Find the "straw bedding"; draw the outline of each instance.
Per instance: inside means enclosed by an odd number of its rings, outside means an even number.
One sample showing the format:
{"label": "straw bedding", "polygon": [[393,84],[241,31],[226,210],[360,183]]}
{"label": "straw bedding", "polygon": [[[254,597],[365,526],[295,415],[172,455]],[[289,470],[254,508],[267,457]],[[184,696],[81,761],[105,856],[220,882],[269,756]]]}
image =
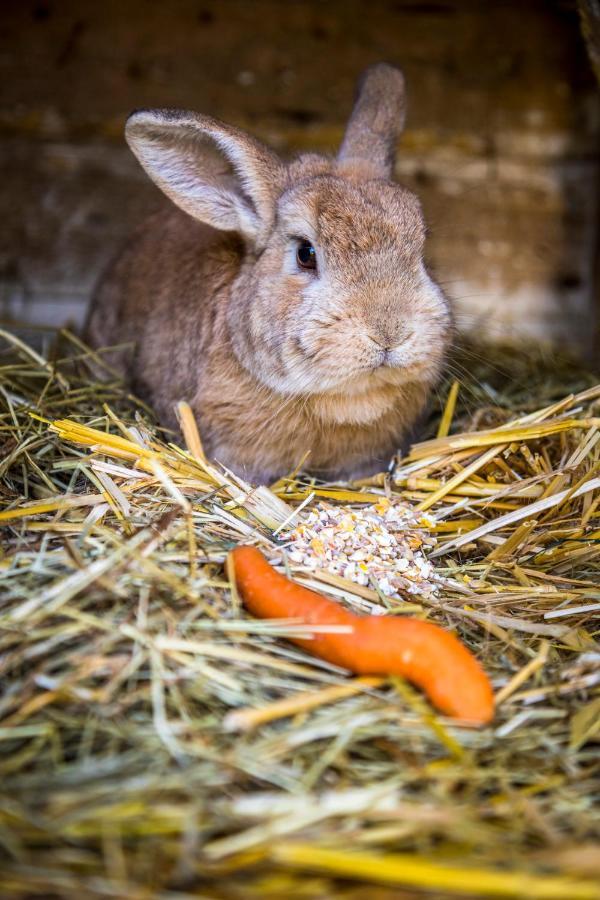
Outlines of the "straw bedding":
{"label": "straw bedding", "polygon": [[[4,897],[116,898],[401,897],[523,896],[570,900],[599,897],[600,652],[596,641],[600,608],[600,384],[568,362],[505,349],[463,348],[452,363],[453,376],[440,391],[424,439],[387,473],[361,484],[325,485],[294,474],[276,485],[257,490],[205,459],[190,408],[179,408],[185,443],[157,429],[151,414],[101,361],[68,332],[60,332],[38,353],[7,333],[0,335],[0,778],[0,895]],[[436,716],[419,693],[397,679],[355,678],[295,648],[285,637],[307,632],[302,623],[254,621],[244,612],[224,566],[227,551],[240,541],[252,541],[294,577],[357,610],[425,617],[457,632],[487,668],[496,692],[498,712],[493,726],[477,732]],[[289,546],[284,535],[305,536],[316,510],[330,510],[326,523],[368,521],[367,509],[404,509],[409,506],[411,537],[423,558],[427,580],[384,590],[386,553],[377,556],[377,578],[364,577],[362,545],[354,568],[314,564],[324,544]]]}

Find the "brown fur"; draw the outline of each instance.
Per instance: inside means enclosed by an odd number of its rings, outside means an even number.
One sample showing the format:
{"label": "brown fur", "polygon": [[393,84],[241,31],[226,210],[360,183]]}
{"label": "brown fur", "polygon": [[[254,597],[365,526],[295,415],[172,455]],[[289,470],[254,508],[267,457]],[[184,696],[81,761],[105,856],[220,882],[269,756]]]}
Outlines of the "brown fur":
{"label": "brown fur", "polygon": [[[142,226],[98,288],[88,322],[88,337],[95,346],[132,342],[135,348],[121,360],[137,392],[152,403],[164,425],[176,426],[174,408],[177,400],[187,399],[196,414],[207,454],[253,481],[269,481],[291,470],[307,452],[309,470],[324,476],[350,476],[381,469],[409,435],[440,372],[451,330],[448,304],[423,267],[424,224],[419,204],[415,196],[389,179],[403,101],[403,82],[399,71],[382,65],[367,71],[338,159],[308,154],[286,164],[251,137],[207,117],[171,111],[133,113],[127,131],[130,144],[153,179],[184,212],[173,208]],[[310,240],[317,251],[318,272],[299,269],[295,257],[297,238]]]}

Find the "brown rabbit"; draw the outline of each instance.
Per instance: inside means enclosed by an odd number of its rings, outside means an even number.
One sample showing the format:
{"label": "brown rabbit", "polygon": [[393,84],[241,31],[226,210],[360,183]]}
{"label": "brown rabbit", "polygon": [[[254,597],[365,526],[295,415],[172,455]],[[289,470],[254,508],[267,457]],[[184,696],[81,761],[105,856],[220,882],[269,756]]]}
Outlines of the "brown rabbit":
{"label": "brown rabbit", "polygon": [[419,202],[411,192],[391,181],[396,142],[404,116],[404,80],[399,70],[382,63],[367,70],[359,85],[357,99],[337,159],[307,153],[286,163],[253,137],[207,116],[176,110],[139,110],[130,115],[126,128],[127,141],[148,174],[177,207],[149,220],[128,245],[97,290],[88,321],[88,337],[95,346],[135,342],[123,364],[135,390],[152,404],[164,425],[176,427],[175,403],[187,399],[196,414],[207,454],[252,481],[269,482],[294,468],[308,452],[307,469],[323,477],[358,476],[382,469],[408,437],[438,377],[451,334],[451,316],[445,296],[427,274],[423,262],[425,227]]}

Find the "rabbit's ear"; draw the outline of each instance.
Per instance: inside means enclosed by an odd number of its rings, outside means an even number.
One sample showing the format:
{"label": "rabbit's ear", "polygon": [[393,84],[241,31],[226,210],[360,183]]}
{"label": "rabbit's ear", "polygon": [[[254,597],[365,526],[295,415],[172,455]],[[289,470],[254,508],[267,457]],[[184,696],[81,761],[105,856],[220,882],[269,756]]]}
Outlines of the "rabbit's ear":
{"label": "rabbit's ear", "polygon": [[381,63],[367,69],[359,81],[355,103],[338,156],[339,160],[344,162],[355,159],[370,163],[381,177],[390,177],[393,169],[397,139],[403,127],[405,114],[405,102],[404,79],[400,69]]}
{"label": "rabbit's ear", "polygon": [[132,150],[150,177],[174,203],[193,217],[220,230],[237,231],[257,245],[261,245],[272,227],[276,200],[284,179],[284,166],[274,153],[249,135],[209,117],[178,110],[140,110],[131,114],[126,124],[126,138]]}

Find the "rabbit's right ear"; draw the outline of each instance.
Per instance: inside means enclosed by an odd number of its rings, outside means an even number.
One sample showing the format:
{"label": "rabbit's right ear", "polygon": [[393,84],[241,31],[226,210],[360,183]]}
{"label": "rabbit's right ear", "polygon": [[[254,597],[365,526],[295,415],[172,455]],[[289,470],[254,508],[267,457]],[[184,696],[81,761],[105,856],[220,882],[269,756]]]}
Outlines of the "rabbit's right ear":
{"label": "rabbit's right ear", "polygon": [[337,159],[342,163],[355,160],[369,163],[380,177],[389,178],[392,174],[395,156],[396,142],[403,127],[405,115],[405,102],[404,79],[400,70],[384,63],[379,63],[367,69],[359,81],[357,95],[353,109]]}
{"label": "rabbit's right ear", "polygon": [[284,181],[285,171],[283,164],[268,148],[247,134],[209,117],[178,110],[138,110],[129,117],[126,127],[126,138],[132,150],[149,176],[175,204],[193,217],[220,230],[236,231],[260,247],[273,225],[276,200]]}

